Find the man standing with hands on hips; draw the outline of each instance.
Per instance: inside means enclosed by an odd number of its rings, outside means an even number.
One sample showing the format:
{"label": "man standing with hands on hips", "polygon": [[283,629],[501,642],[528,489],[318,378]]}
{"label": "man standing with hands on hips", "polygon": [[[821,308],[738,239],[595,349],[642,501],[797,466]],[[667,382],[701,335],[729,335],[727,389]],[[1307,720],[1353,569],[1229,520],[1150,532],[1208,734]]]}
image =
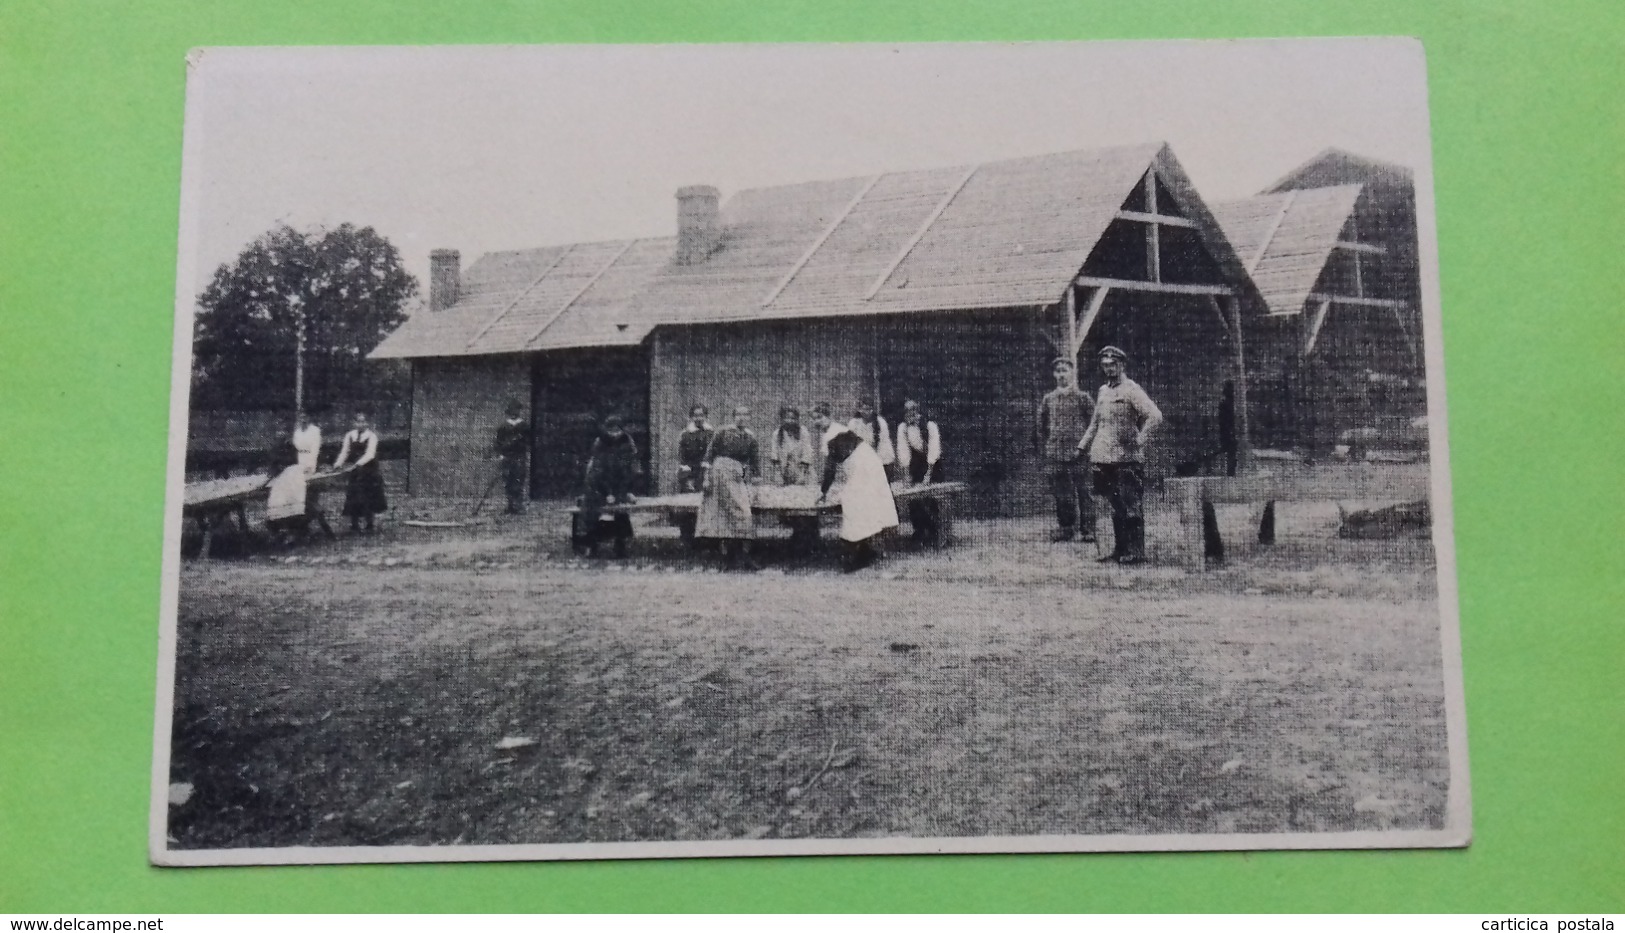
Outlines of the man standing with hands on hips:
{"label": "man standing with hands on hips", "polygon": [[1102,348],[1098,358],[1106,379],[1097,396],[1093,416],[1077,449],[1092,459],[1094,491],[1107,497],[1111,504],[1115,548],[1101,562],[1114,561],[1125,566],[1145,561],[1144,542],[1145,529],[1142,503],[1145,477],[1144,450],[1154,429],[1163,421],[1162,413],[1137,383],[1126,377],[1127,354],[1113,345]]}

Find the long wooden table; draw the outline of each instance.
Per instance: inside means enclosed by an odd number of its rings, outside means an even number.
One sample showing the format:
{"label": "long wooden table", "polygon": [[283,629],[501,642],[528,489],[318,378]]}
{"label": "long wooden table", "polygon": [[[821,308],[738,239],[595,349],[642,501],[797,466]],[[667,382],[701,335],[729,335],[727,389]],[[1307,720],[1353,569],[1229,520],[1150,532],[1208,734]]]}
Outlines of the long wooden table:
{"label": "long wooden table", "polygon": [[[758,485],[753,487],[753,516],[776,521],[781,518],[821,518],[839,513],[840,503],[834,498],[819,505],[819,488],[811,485],[791,486]],[[939,525],[938,546],[944,545],[952,532],[952,502],[969,488],[965,482],[941,482],[917,485],[899,482],[890,486],[900,517],[907,517],[906,504],[915,500],[934,499],[939,503]],[[637,498],[635,502],[606,505],[597,511],[607,514],[661,513],[672,516],[697,514],[704,494],[696,492]],[[579,506],[565,510],[576,515],[583,511]]]}
{"label": "long wooden table", "polygon": [[1205,552],[1204,506],[1212,504],[1251,504],[1250,525],[1258,530],[1260,544],[1273,544],[1273,528],[1267,531],[1262,520],[1267,508],[1279,501],[1376,501],[1396,503],[1429,498],[1431,479],[1427,464],[1411,469],[1368,466],[1361,464],[1312,470],[1288,469],[1255,472],[1234,477],[1208,476],[1166,479],[1166,492],[1177,506],[1180,532],[1175,549],[1181,564],[1189,570],[1200,571],[1206,567]]}
{"label": "long wooden table", "polygon": [[[249,529],[244,509],[247,504],[268,498],[271,477],[266,474],[252,474],[186,484],[183,494],[183,518],[195,520],[203,536],[199,556],[206,560],[210,557],[214,532],[222,522],[231,517],[235,517],[241,531],[247,536]],[[350,470],[317,473],[307,479],[307,495],[346,481]]]}

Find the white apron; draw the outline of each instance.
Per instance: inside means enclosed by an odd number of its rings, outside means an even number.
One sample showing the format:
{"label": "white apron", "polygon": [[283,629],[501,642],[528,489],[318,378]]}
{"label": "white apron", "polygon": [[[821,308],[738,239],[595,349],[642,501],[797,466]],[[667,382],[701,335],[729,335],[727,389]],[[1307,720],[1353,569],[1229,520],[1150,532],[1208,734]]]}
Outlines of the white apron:
{"label": "white apron", "polygon": [[860,444],[838,469],[839,497],[842,513],[841,539],[851,542],[863,541],[899,524],[899,518],[884,467],[878,454],[867,444]]}

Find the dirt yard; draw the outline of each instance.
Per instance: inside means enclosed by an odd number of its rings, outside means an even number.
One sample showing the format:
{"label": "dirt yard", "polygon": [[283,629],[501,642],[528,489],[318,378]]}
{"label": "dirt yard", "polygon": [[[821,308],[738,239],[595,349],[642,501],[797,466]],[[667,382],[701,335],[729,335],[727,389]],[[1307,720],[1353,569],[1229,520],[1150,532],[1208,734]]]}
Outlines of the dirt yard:
{"label": "dirt yard", "polygon": [[[1448,782],[1435,577],[1427,540],[1339,541],[1334,505],[1282,506],[1279,544],[1263,551],[1235,542],[1227,569],[1191,576],[1164,561],[1140,569],[1097,566],[1093,545],[1049,544],[1042,518],[960,522],[957,546],[935,553],[897,544],[875,569],[843,577],[828,556],[794,564],[769,541],[765,573],[717,574],[715,557],[685,554],[669,528],[644,520],[629,560],[580,561],[569,550],[564,516],[542,512],[455,529],[406,528],[401,517],[449,517],[451,509],[410,503],[380,534],[234,560],[188,562],[182,572],[172,780],[180,785],[169,832],[179,848],[1078,833],[1272,832],[1441,827]],[[1153,512],[1153,561],[1171,519]],[[1245,526],[1246,511],[1222,510],[1221,522]]]}

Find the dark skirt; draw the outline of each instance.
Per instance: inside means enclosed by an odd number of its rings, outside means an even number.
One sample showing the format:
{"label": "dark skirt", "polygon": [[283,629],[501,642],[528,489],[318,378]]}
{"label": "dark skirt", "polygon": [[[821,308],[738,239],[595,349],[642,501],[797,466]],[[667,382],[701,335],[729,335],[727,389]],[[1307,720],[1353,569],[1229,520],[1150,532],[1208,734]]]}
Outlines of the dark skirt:
{"label": "dark skirt", "polygon": [[378,463],[374,460],[354,470],[349,476],[343,513],[347,517],[366,517],[384,512],[387,508],[383,478]]}

